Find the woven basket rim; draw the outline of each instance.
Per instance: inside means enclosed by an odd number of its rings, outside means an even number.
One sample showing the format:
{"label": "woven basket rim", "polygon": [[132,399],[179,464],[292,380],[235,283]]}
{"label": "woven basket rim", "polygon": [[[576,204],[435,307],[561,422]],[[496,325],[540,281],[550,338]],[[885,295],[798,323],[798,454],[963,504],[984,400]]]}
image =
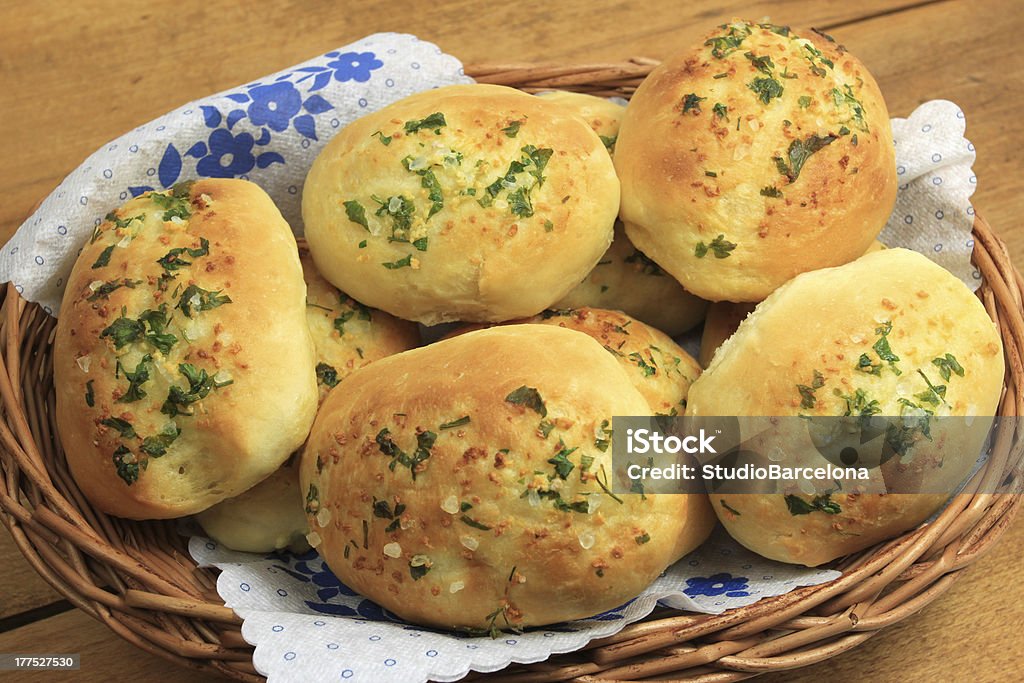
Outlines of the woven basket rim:
{"label": "woven basket rim", "polygon": [[[72,481],[56,436],[51,352],[55,320],[24,299],[10,283],[0,291],[0,395],[4,419],[0,420],[0,517],[31,566],[66,599],[136,646],[179,665],[244,681],[263,681],[251,662],[253,648],[241,637],[241,621],[216,593],[216,569],[198,569],[171,521],[135,522],[113,518],[93,510]],[[968,566],[993,547],[1021,506],[1021,495],[984,493],[1011,474],[1021,481],[1010,452],[1019,453],[1022,441],[1009,429],[1001,431],[988,464],[936,519],[888,542],[849,557],[834,565],[844,574],[830,583],[803,588],[716,616],[662,610],[612,636],[591,643],[580,652],[554,656],[545,663],[513,666],[487,678],[492,681],[596,680],[593,676],[626,680],[669,674],[680,680],[725,682],[816,663],[859,645],[877,631],[910,616],[944,593]],[[983,277],[979,297],[1003,337],[1007,368],[999,415],[1024,415],[1024,283],[1003,244],[980,215],[975,215],[973,261]],[[498,64],[469,66],[464,70],[480,82],[507,85],[529,92],[557,89],[628,98],[657,62],[643,57],[617,62],[594,64]]]}

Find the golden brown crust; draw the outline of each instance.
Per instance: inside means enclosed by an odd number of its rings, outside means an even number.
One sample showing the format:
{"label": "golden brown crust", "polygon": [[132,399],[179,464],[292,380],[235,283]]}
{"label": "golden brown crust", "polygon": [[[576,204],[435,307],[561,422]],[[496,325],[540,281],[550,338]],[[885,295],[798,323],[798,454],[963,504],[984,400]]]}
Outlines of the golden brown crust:
{"label": "golden brown crust", "polygon": [[56,332],[54,357],[58,427],[73,477],[91,502],[104,512],[130,518],[168,518],[194,513],[244,491],[273,472],[305,438],[316,410],[313,346],[305,320],[305,291],[293,234],[268,196],[254,184],[236,180],[202,180],[176,187],[174,193],[145,194],[112,213],[82,250],[69,279]]}
{"label": "golden brown crust", "polygon": [[550,91],[538,93],[538,96],[550,102],[554,102],[571,110],[583,119],[601,138],[606,148],[612,151],[626,107],[608,99],[591,95],[566,91]]}
{"label": "golden brown crust", "polygon": [[325,278],[358,300],[398,316],[428,324],[452,320],[499,321],[537,313],[561,297],[584,278],[610,244],[619,195],[618,182],[603,143],[582,119],[555,103],[500,86],[474,85],[441,88],[420,93],[355,121],[337,135],[313,163],[303,192],[303,215],[311,253]]}
{"label": "golden brown crust", "polygon": [[633,245],[625,235],[621,223],[617,222],[613,243],[587,278],[554,305],[556,309],[589,307],[622,311],[672,336],[677,336],[696,326],[704,317],[708,302],[687,292],[676,279],[662,269]]}
{"label": "golden brown crust", "polygon": [[622,215],[631,241],[697,296],[712,300],[757,301],[800,272],[846,263],[863,254],[886,222],[896,197],[894,152],[887,110],[878,87],[863,65],[841,47],[813,32],[800,33],[738,21],[716,29],[705,43],[658,66],[638,89],[626,112],[616,145],[615,162],[622,184]]}
{"label": "golden brown crust", "polygon": [[306,317],[316,350],[317,370],[320,404],[328,392],[354,370],[380,359],[418,346],[420,342],[419,331],[414,323],[396,318],[382,311],[364,306],[333,286],[320,275],[307,249],[302,245],[300,252],[303,274],[307,286],[306,305]]}
{"label": "golden brown crust", "polygon": [[[888,249],[866,255],[848,265],[799,275],[762,302],[719,349],[707,370],[691,387],[688,403],[690,414],[772,416],[801,415],[994,415],[1001,392],[1004,367],[1000,335],[978,299],[959,280],[921,254],[903,249]],[[945,495],[853,495],[846,489],[831,496],[843,511],[833,515],[818,511],[794,516],[788,509],[782,494],[725,496],[739,517],[715,501],[715,511],[731,534],[746,546],[770,558],[813,566],[874,544],[919,524],[943,502]],[[916,440],[912,454],[934,465],[930,473],[954,484],[972,467],[979,445],[965,443],[975,436],[933,426],[931,441]],[[936,359],[948,361],[953,358],[964,374],[953,370],[946,379]],[[928,383],[946,388],[931,396]]]}
{"label": "golden brown crust", "polygon": [[610,468],[609,428],[612,415],[640,414],[649,408],[621,368],[594,340],[578,332],[536,325],[511,325],[472,332],[373,363],[345,379],[345,390],[331,393],[322,408],[304,452],[301,475],[311,521],[311,541],[344,583],[412,622],[447,628],[480,628],[547,624],[593,614],[617,605],[639,593],[662,569],[704,540],[713,522],[704,496],[608,495],[600,485]]}

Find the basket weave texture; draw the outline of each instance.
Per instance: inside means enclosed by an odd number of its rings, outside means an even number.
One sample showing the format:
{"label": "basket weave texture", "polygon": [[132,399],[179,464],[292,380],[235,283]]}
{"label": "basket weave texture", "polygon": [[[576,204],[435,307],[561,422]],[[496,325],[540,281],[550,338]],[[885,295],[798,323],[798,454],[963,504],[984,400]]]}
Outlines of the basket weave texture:
{"label": "basket weave texture", "polygon": [[[52,348],[55,321],[8,286],[0,292],[0,475],[0,517],[26,558],[39,574],[69,601],[136,646],[182,666],[245,681],[262,681],[251,661],[253,648],[241,638],[240,621],[216,593],[216,570],[197,568],[173,522],[133,522],[110,517],[93,509],[70,478],[55,426]],[[998,427],[989,461],[937,519],[894,540],[846,558],[834,565],[844,576],[830,583],[803,588],[719,615],[699,615],[662,610],[579,652],[556,656],[544,663],[513,667],[485,677],[492,681],[627,680],[670,675],[674,680],[724,682],[812,664],[851,649],[885,627],[910,616],[944,593],[964,570],[994,545],[1021,506],[1021,440],[1011,419]],[[1010,260],[1007,249],[981,217],[975,217],[973,261],[984,279],[978,295],[1001,331],[1008,369],[999,414],[1010,417],[1024,414],[1024,282]],[[515,64],[479,65],[465,70],[480,82],[503,84],[529,91],[560,89],[628,98],[657,61],[635,58],[625,62],[571,66]],[[1000,484],[1008,493],[976,493],[996,490]]]}

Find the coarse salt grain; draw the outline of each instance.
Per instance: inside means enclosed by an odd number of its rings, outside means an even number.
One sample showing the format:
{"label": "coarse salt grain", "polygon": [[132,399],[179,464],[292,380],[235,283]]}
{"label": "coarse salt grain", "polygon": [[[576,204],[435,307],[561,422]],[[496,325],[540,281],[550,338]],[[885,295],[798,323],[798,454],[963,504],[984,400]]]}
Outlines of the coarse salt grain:
{"label": "coarse salt grain", "polygon": [[592,548],[596,541],[596,539],[593,533],[588,531],[582,531],[577,534],[580,546],[586,550]]}
{"label": "coarse salt grain", "polygon": [[460,509],[458,497],[453,494],[444,499],[441,504],[441,509],[445,512],[453,515],[458,513]]}
{"label": "coarse salt grain", "polygon": [[78,366],[83,372],[88,373],[90,368],[91,360],[91,355],[84,355],[76,358],[76,362]]}
{"label": "coarse salt grain", "polygon": [[387,543],[383,548],[383,554],[391,558],[396,558],[400,557],[402,553],[402,549],[399,543],[395,542]]}
{"label": "coarse salt grain", "polygon": [[450,584],[449,590],[452,594],[456,593],[462,590],[465,586],[464,581],[456,581]]}
{"label": "coarse salt grain", "polygon": [[316,516],[316,521],[320,527],[325,527],[329,523],[331,518],[331,514],[330,510],[323,506],[319,511]]}
{"label": "coarse salt grain", "polygon": [[321,543],[322,539],[318,533],[313,531],[306,535],[306,539],[309,545],[314,548],[318,547]]}
{"label": "coarse salt grain", "polygon": [[476,538],[468,536],[462,536],[460,539],[460,543],[469,550],[474,551],[478,548],[479,542]]}

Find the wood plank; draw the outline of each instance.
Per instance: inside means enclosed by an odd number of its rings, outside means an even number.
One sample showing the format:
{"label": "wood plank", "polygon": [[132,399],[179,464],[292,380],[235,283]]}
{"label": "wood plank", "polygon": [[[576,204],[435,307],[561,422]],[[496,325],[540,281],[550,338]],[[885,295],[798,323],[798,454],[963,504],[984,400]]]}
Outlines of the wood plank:
{"label": "wood plank", "polygon": [[559,60],[565,63],[622,59],[638,54],[663,57],[680,44],[696,39],[712,25],[739,15],[802,24],[833,24],[917,3],[912,0],[867,0],[857,3],[811,2],[751,3],[734,0],[717,3],[616,3],[597,9],[583,0],[564,2],[477,3],[472,0],[406,3],[404,11],[387,10],[388,3],[285,2],[260,4],[258,11],[245,3],[155,2],[138,11],[126,11],[121,3],[97,0],[43,6],[9,2],[0,6],[0,92],[18,94],[5,99],[0,126],[0,139],[9,140],[0,161],[5,199],[0,205],[0,242],[5,242],[38,201],[95,149],[126,131],[192,99],[243,83],[338,47],[374,31],[410,32],[434,41],[466,62]]}
{"label": "wood plank", "polygon": [[143,651],[112,633],[108,628],[79,610],[75,610],[0,635],[0,652],[14,654],[81,654],[81,668],[77,671],[62,672],[58,671],[20,672],[15,674],[19,683],[108,683],[119,678],[142,681],[186,680],[192,683],[211,683],[225,680],[217,676],[183,669],[161,658]]}
{"label": "wood plank", "polygon": [[759,677],[758,683],[820,683],[824,681],[901,681],[905,683],[921,681],[1000,681],[1019,680],[1022,641],[1019,629],[1024,620],[1024,602],[1010,588],[1020,582],[1019,562],[1024,553],[1024,517],[1019,517],[991,551],[966,570],[948,592],[917,614],[882,631],[854,650],[804,669]]}
{"label": "wood plank", "polygon": [[1024,51],[1019,49],[1018,37],[1024,29],[1024,14],[1018,4],[1001,0],[978,0],[969,3],[947,2],[898,13],[836,29],[832,34],[865,62],[878,81],[894,116],[906,116],[923,101],[940,98],[955,101],[966,111],[967,137],[975,143],[978,158],[974,166],[979,188],[971,201],[1010,246],[1011,255],[1019,267],[1024,261],[1024,195],[1021,191],[1022,169],[1019,147],[1024,137],[1024,118],[1020,113],[1024,83]]}
{"label": "wood plank", "polygon": [[0,575],[0,619],[58,601],[63,598],[48,584],[44,581],[23,556],[6,529],[0,529],[0,564],[2,568]]}

